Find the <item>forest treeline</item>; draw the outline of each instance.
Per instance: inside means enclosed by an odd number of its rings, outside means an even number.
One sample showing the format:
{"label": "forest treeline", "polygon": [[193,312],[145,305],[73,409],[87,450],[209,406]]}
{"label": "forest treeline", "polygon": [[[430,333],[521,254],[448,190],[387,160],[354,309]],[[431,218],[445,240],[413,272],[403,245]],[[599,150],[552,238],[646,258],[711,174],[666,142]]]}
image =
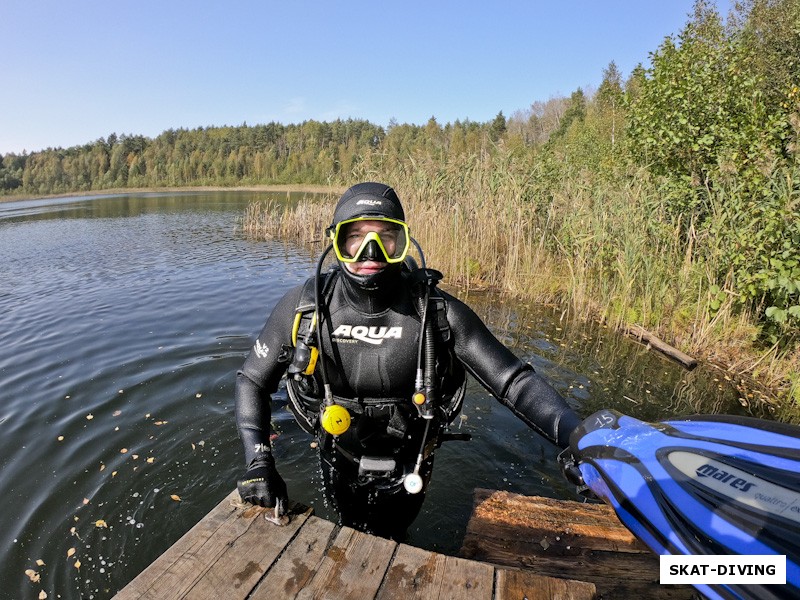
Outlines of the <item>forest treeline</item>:
{"label": "forest treeline", "polygon": [[[0,157],[0,194],[45,194],[131,187],[220,186],[298,183],[346,185],[364,177],[390,181],[418,206],[435,203],[443,210],[493,215],[489,227],[516,231],[537,255],[535,266],[564,276],[557,291],[579,305],[582,296],[594,298],[608,317],[652,327],[689,349],[718,342],[770,350],[752,365],[753,370],[780,362],[794,395],[800,399],[798,337],[800,330],[800,165],[797,152],[800,135],[800,0],[745,0],[724,17],[708,0],[698,0],[682,31],[668,38],[650,55],[650,65],[623,76],[613,62],[605,69],[600,87],[538,102],[507,117],[501,112],[490,122],[459,121],[443,124],[432,117],[425,125],[391,123],[386,127],[355,119],[333,121],[167,130],[154,139],[136,135],[114,135],[82,146]],[[496,258],[481,257],[477,243],[464,255],[463,275],[520,292]],[[498,242],[508,255],[515,242],[511,238]]]}

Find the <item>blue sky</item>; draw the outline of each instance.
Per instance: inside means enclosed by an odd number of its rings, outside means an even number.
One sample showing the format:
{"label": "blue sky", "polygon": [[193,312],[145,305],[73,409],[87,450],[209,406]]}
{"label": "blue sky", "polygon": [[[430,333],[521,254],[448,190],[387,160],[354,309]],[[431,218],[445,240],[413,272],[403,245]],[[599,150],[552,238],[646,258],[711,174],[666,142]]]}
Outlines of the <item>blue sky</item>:
{"label": "blue sky", "polygon": [[[677,34],[687,21],[694,0],[514,0],[490,2],[436,0],[370,1],[140,0],[136,3],[101,0],[3,0],[0,11],[0,154],[83,144],[114,133],[154,136],[169,128],[268,123],[297,123],[311,119],[362,118],[385,127],[393,117],[397,122],[423,124],[433,115],[441,124],[458,120],[488,121],[501,111],[507,116],[554,96],[566,96],[579,87],[596,87],[613,59],[625,77],[670,35]],[[719,11],[726,13],[731,2],[718,0]]]}

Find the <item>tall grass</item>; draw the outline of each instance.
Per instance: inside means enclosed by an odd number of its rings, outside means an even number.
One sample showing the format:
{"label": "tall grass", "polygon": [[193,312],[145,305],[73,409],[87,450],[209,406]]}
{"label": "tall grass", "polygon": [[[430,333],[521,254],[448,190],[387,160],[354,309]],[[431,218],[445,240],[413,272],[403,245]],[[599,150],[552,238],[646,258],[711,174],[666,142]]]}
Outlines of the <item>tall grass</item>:
{"label": "tall grass", "polygon": [[[622,188],[587,180],[585,174],[562,179],[558,185],[544,185],[537,165],[525,173],[519,164],[505,164],[506,170],[492,169],[486,157],[471,156],[454,158],[452,163],[439,164],[427,157],[378,173],[366,168],[357,179],[390,181],[403,199],[412,236],[423,246],[428,264],[444,272],[447,282],[466,290],[491,288],[529,301],[567,303],[578,313],[594,312],[611,321],[630,322],[657,327],[672,320],[689,321],[698,316],[694,310],[703,287],[703,272],[687,257],[679,224],[666,223],[644,188],[633,179]],[[320,243],[336,202],[330,197],[323,202],[303,201],[293,207],[277,203],[250,205],[242,222],[248,235],[295,240],[301,243]]]}
{"label": "tall grass", "polygon": [[291,241],[305,245],[322,245],[324,238],[324,230],[329,225],[335,202],[332,197],[325,197],[322,202],[304,196],[299,202],[293,203],[271,200],[263,202],[252,202],[245,210],[240,223],[240,228],[246,236],[257,239],[275,239]]}
{"label": "tall grass", "polygon": [[[455,156],[438,160],[425,153],[402,163],[383,164],[380,154],[362,160],[353,181],[377,180],[392,184],[403,201],[411,232],[425,252],[428,265],[445,273],[445,283],[465,290],[494,289],[524,302],[560,303],[579,316],[593,316],[613,325],[640,324],[682,350],[730,364],[743,356],[740,373],[760,359],[771,366],[775,380],[788,377],[777,365],[786,364],[775,357],[748,355],[755,328],[747,314],[734,311],[730,301],[711,311],[711,284],[716,268],[705,254],[694,251],[697,244],[707,243],[691,224],[669,217],[656,190],[642,171],[604,180],[587,171],[571,171],[568,166],[533,162],[530,158],[501,153]],[[322,246],[324,228],[329,224],[336,199],[328,198],[321,202],[304,201],[292,208],[277,204],[250,206],[244,220],[245,230],[261,237],[277,237]],[[721,356],[733,349],[738,356]]]}

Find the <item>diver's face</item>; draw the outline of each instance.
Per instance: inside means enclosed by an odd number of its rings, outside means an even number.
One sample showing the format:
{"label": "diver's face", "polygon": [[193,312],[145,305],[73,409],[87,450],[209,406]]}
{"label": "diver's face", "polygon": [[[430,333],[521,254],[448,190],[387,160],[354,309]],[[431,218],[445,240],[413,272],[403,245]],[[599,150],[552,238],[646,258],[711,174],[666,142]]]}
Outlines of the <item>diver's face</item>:
{"label": "diver's face", "polygon": [[[396,226],[382,221],[363,220],[354,222],[348,225],[345,234],[344,250],[352,257],[359,249],[368,233],[373,232],[378,234],[385,249],[390,256],[394,254],[396,249],[398,230]],[[372,259],[368,259],[358,262],[343,264],[352,273],[358,275],[373,275],[384,269],[389,264],[384,261]]]}

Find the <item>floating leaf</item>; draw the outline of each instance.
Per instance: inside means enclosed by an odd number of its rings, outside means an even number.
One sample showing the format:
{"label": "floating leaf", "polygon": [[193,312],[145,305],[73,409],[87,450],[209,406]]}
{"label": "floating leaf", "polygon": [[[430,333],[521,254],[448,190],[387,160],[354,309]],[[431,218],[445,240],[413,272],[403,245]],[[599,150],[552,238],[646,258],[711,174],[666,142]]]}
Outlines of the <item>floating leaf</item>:
{"label": "floating leaf", "polygon": [[47,594],[43,589],[38,596],[39,600],[47,600],[45,599],[49,596]]}
{"label": "floating leaf", "polygon": [[151,465],[154,461],[155,460],[154,457],[148,457],[146,460],[147,463],[151,463]]}
{"label": "floating leaf", "polygon": [[64,440],[64,436],[62,435],[60,437],[59,435],[57,439],[59,442]]}
{"label": "floating leaf", "polygon": [[80,560],[76,560],[75,564],[74,562],[74,567],[79,570],[81,565],[81,564]]}
{"label": "floating leaf", "polygon": [[113,416],[120,416],[122,411],[120,410],[116,410],[113,414]]}
{"label": "floating leaf", "polygon": [[170,495],[171,499],[177,502],[181,502],[181,497],[175,494]]}
{"label": "floating leaf", "polygon": [[40,577],[39,573],[31,569],[27,569],[26,571],[25,569],[25,575],[29,578],[31,582],[36,583],[40,581]]}
{"label": "floating leaf", "polygon": [[151,416],[150,412],[149,414],[148,412],[145,416],[145,418],[150,418]]}
{"label": "floating leaf", "polygon": [[85,505],[87,505],[91,502],[90,501],[88,498],[84,498],[82,502],[84,506]]}
{"label": "floating leaf", "polygon": [[37,566],[44,566],[45,564],[43,560],[41,559],[37,559],[36,562]]}
{"label": "floating leaf", "polygon": [[138,460],[139,456],[138,454],[133,454],[132,457],[134,460]]}
{"label": "floating leaf", "polygon": [[87,414],[86,418],[87,420],[91,420],[95,417],[91,414]]}
{"label": "floating leaf", "polygon": [[168,421],[163,421],[157,421],[153,423],[157,426],[161,426],[168,423]]}
{"label": "floating leaf", "polygon": [[70,558],[76,554],[76,550],[73,546],[73,548],[70,548],[67,552],[67,558]]}
{"label": "floating leaf", "polygon": [[196,398],[201,398],[202,396],[202,394],[201,393],[197,393],[196,396]]}
{"label": "floating leaf", "polygon": [[108,526],[106,522],[104,520],[100,519],[95,522],[95,526],[98,528],[107,528]]}
{"label": "floating leaf", "polygon": [[112,473],[112,477],[116,477],[117,473],[118,473],[117,471],[113,471]]}
{"label": "floating leaf", "polygon": [[124,454],[128,452],[128,449],[126,448],[122,448],[120,451],[120,453]]}
{"label": "floating leaf", "polygon": [[101,463],[99,471],[100,469],[101,473],[106,468],[105,464]]}

